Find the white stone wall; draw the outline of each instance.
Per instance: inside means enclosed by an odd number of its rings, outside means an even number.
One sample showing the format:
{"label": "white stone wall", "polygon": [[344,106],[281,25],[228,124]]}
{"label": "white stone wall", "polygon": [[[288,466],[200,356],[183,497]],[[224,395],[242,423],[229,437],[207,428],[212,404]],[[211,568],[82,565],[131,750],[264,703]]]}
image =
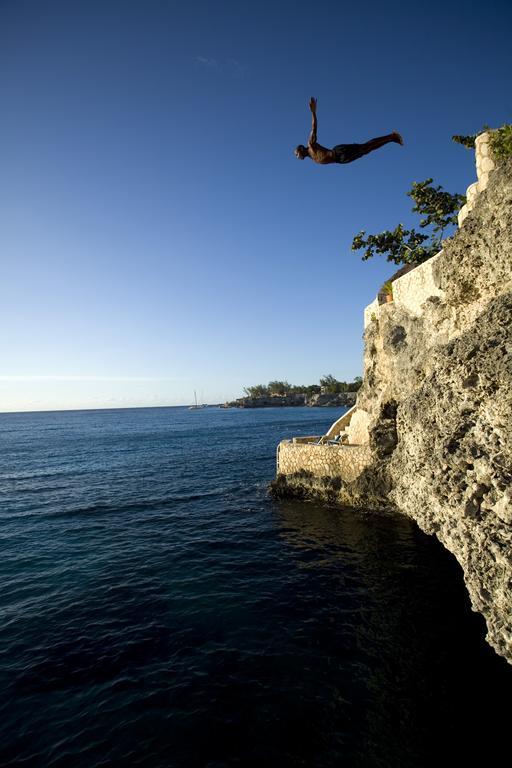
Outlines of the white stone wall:
{"label": "white stone wall", "polygon": [[378,319],[380,311],[380,308],[378,298],[375,298],[373,302],[366,307],[364,311],[364,328],[366,328],[369,324],[371,322]]}
{"label": "white stone wall", "polygon": [[369,432],[370,414],[366,411],[360,408],[355,410],[349,424],[346,429],[348,436],[348,443],[351,445],[367,445],[369,442]]}
{"label": "white stone wall", "polygon": [[401,307],[413,315],[420,316],[423,311],[422,307],[426,300],[432,296],[443,297],[443,292],[436,283],[434,276],[433,267],[435,263],[441,255],[442,251],[440,252],[422,264],[393,282],[393,302],[395,306]]}
{"label": "white stone wall", "polygon": [[364,309],[364,325],[365,329],[372,321],[380,319],[382,312],[392,312],[395,305],[401,307],[411,314],[418,316],[422,314],[425,301],[432,296],[443,297],[443,292],[437,284],[434,275],[433,267],[436,261],[441,256],[442,251],[393,282],[393,302],[379,305],[377,298]]}
{"label": "white stone wall", "polygon": [[[423,264],[393,282],[393,304],[403,308],[412,314],[418,316],[422,314],[422,305],[431,296],[443,297],[443,292],[436,283],[433,272],[433,266],[435,262],[441,255],[441,251]],[[469,186],[466,193],[467,201],[458,215],[459,228],[474,206],[478,195],[487,187],[490,175],[495,168],[490,142],[490,132],[484,132],[475,139],[475,157],[477,177],[478,181]],[[389,305],[379,305],[378,297],[364,309],[364,325],[365,329],[373,320],[378,320],[381,314]]]}
{"label": "white stone wall", "polygon": [[346,446],[326,445],[300,444],[289,441],[283,441],[278,445],[277,460],[277,469],[278,475],[293,475],[305,471],[317,478],[339,478],[347,483],[354,480],[360,475],[364,468],[370,464],[372,455],[368,446]]}
{"label": "white stone wall", "polygon": [[473,208],[478,194],[485,190],[488,184],[490,174],[495,168],[495,164],[490,143],[490,132],[484,132],[477,137],[475,141],[475,156],[477,177],[478,181],[469,186],[466,193],[467,201],[458,214],[458,222],[460,228],[467,216]]}

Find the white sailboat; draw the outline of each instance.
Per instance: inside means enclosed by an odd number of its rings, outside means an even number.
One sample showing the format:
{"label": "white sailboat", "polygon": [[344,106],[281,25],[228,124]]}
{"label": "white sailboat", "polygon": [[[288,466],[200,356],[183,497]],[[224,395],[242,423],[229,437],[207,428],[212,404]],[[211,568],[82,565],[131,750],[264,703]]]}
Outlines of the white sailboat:
{"label": "white sailboat", "polygon": [[207,404],[198,404],[196,390],[194,390],[194,398],[195,404],[188,407],[189,410],[197,410],[207,408]]}

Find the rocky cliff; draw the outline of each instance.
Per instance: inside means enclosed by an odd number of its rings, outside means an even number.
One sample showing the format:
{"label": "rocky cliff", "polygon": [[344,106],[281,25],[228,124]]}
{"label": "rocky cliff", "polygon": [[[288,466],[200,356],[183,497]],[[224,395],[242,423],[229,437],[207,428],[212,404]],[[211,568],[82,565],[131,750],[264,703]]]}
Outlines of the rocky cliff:
{"label": "rocky cliff", "polygon": [[[512,663],[512,187],[512,160],[507,161],[486,179],[487,187],[471,200],[471,210],[465,209],[463,225],[452,239],[445,241],[442,252],[395,283],[394,302],[381,306],[375,301],[366,312],[364,377],[350,424],[344,426],[349,445],[329,448],[286,445],[275,486],[278,492],[323,495],[360,506],[391,506],[414,519],[424,531],[436,535],[461,564],[474,609],[486,618],[489,643]],[[311,462],[314,450],[350,451],[355,446],[367,446],[371,455],[358,477],[340,475],[336,483]],[[295,462],[299,450],[312,454],[299,472]]]}
{"label": "rocky cliff", "polygon": [[488,187],[478,198],[462,229],[447,243],[431,269],[439,293],[428,298],[419,314],[391,305],[367,326],[365,341],[365,375],[357,406],[366,413],[369,441],[382,456],[386,454],[387,495],[397,508],[416,520],[422,529],[436,535],[461,563],[474,608],[486,616],[489,643],[512,662],[512,198],[512,160],[491,175]]}

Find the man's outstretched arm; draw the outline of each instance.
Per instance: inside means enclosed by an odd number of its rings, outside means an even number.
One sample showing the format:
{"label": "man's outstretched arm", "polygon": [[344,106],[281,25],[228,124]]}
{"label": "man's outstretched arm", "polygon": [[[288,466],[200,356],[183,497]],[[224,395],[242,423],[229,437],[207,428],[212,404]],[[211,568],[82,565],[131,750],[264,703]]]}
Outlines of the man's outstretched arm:
{"label": "man's outstretched arm", "polygon": [[312,127],[308,142],[309,145],[313,145],[317,143],[317,119],[316,114],[317,98],[311,97],[309,104],[310,109],[312,114]]}

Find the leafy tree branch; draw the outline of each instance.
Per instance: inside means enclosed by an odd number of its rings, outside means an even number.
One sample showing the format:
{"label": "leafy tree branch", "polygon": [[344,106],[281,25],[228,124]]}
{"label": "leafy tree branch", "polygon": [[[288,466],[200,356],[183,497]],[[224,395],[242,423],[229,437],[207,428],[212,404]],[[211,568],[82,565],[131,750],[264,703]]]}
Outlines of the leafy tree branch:
{"label": "leafy tree branch", "polygon": [[441,186],[433,186],[433,179],[429,178],[422,182],[414,182],[411,189],[407,194],[414,202],[413,212],[423,217],[419,223],[420,229],[430,228],[427,232],[423,233],[414,228],[407,229],[400,223],[392,230],[386,230],[376,235],[367,235],[364,230],[353,238],[352,250],[363,250],[362,260],[367,260],[377,255],[385,255],[387,260],[396,264],[418,264],[425,261],[439,251],[443,234],[447,227],[456,224],[458,212],[465,201],[465,196],[444,191]]}

